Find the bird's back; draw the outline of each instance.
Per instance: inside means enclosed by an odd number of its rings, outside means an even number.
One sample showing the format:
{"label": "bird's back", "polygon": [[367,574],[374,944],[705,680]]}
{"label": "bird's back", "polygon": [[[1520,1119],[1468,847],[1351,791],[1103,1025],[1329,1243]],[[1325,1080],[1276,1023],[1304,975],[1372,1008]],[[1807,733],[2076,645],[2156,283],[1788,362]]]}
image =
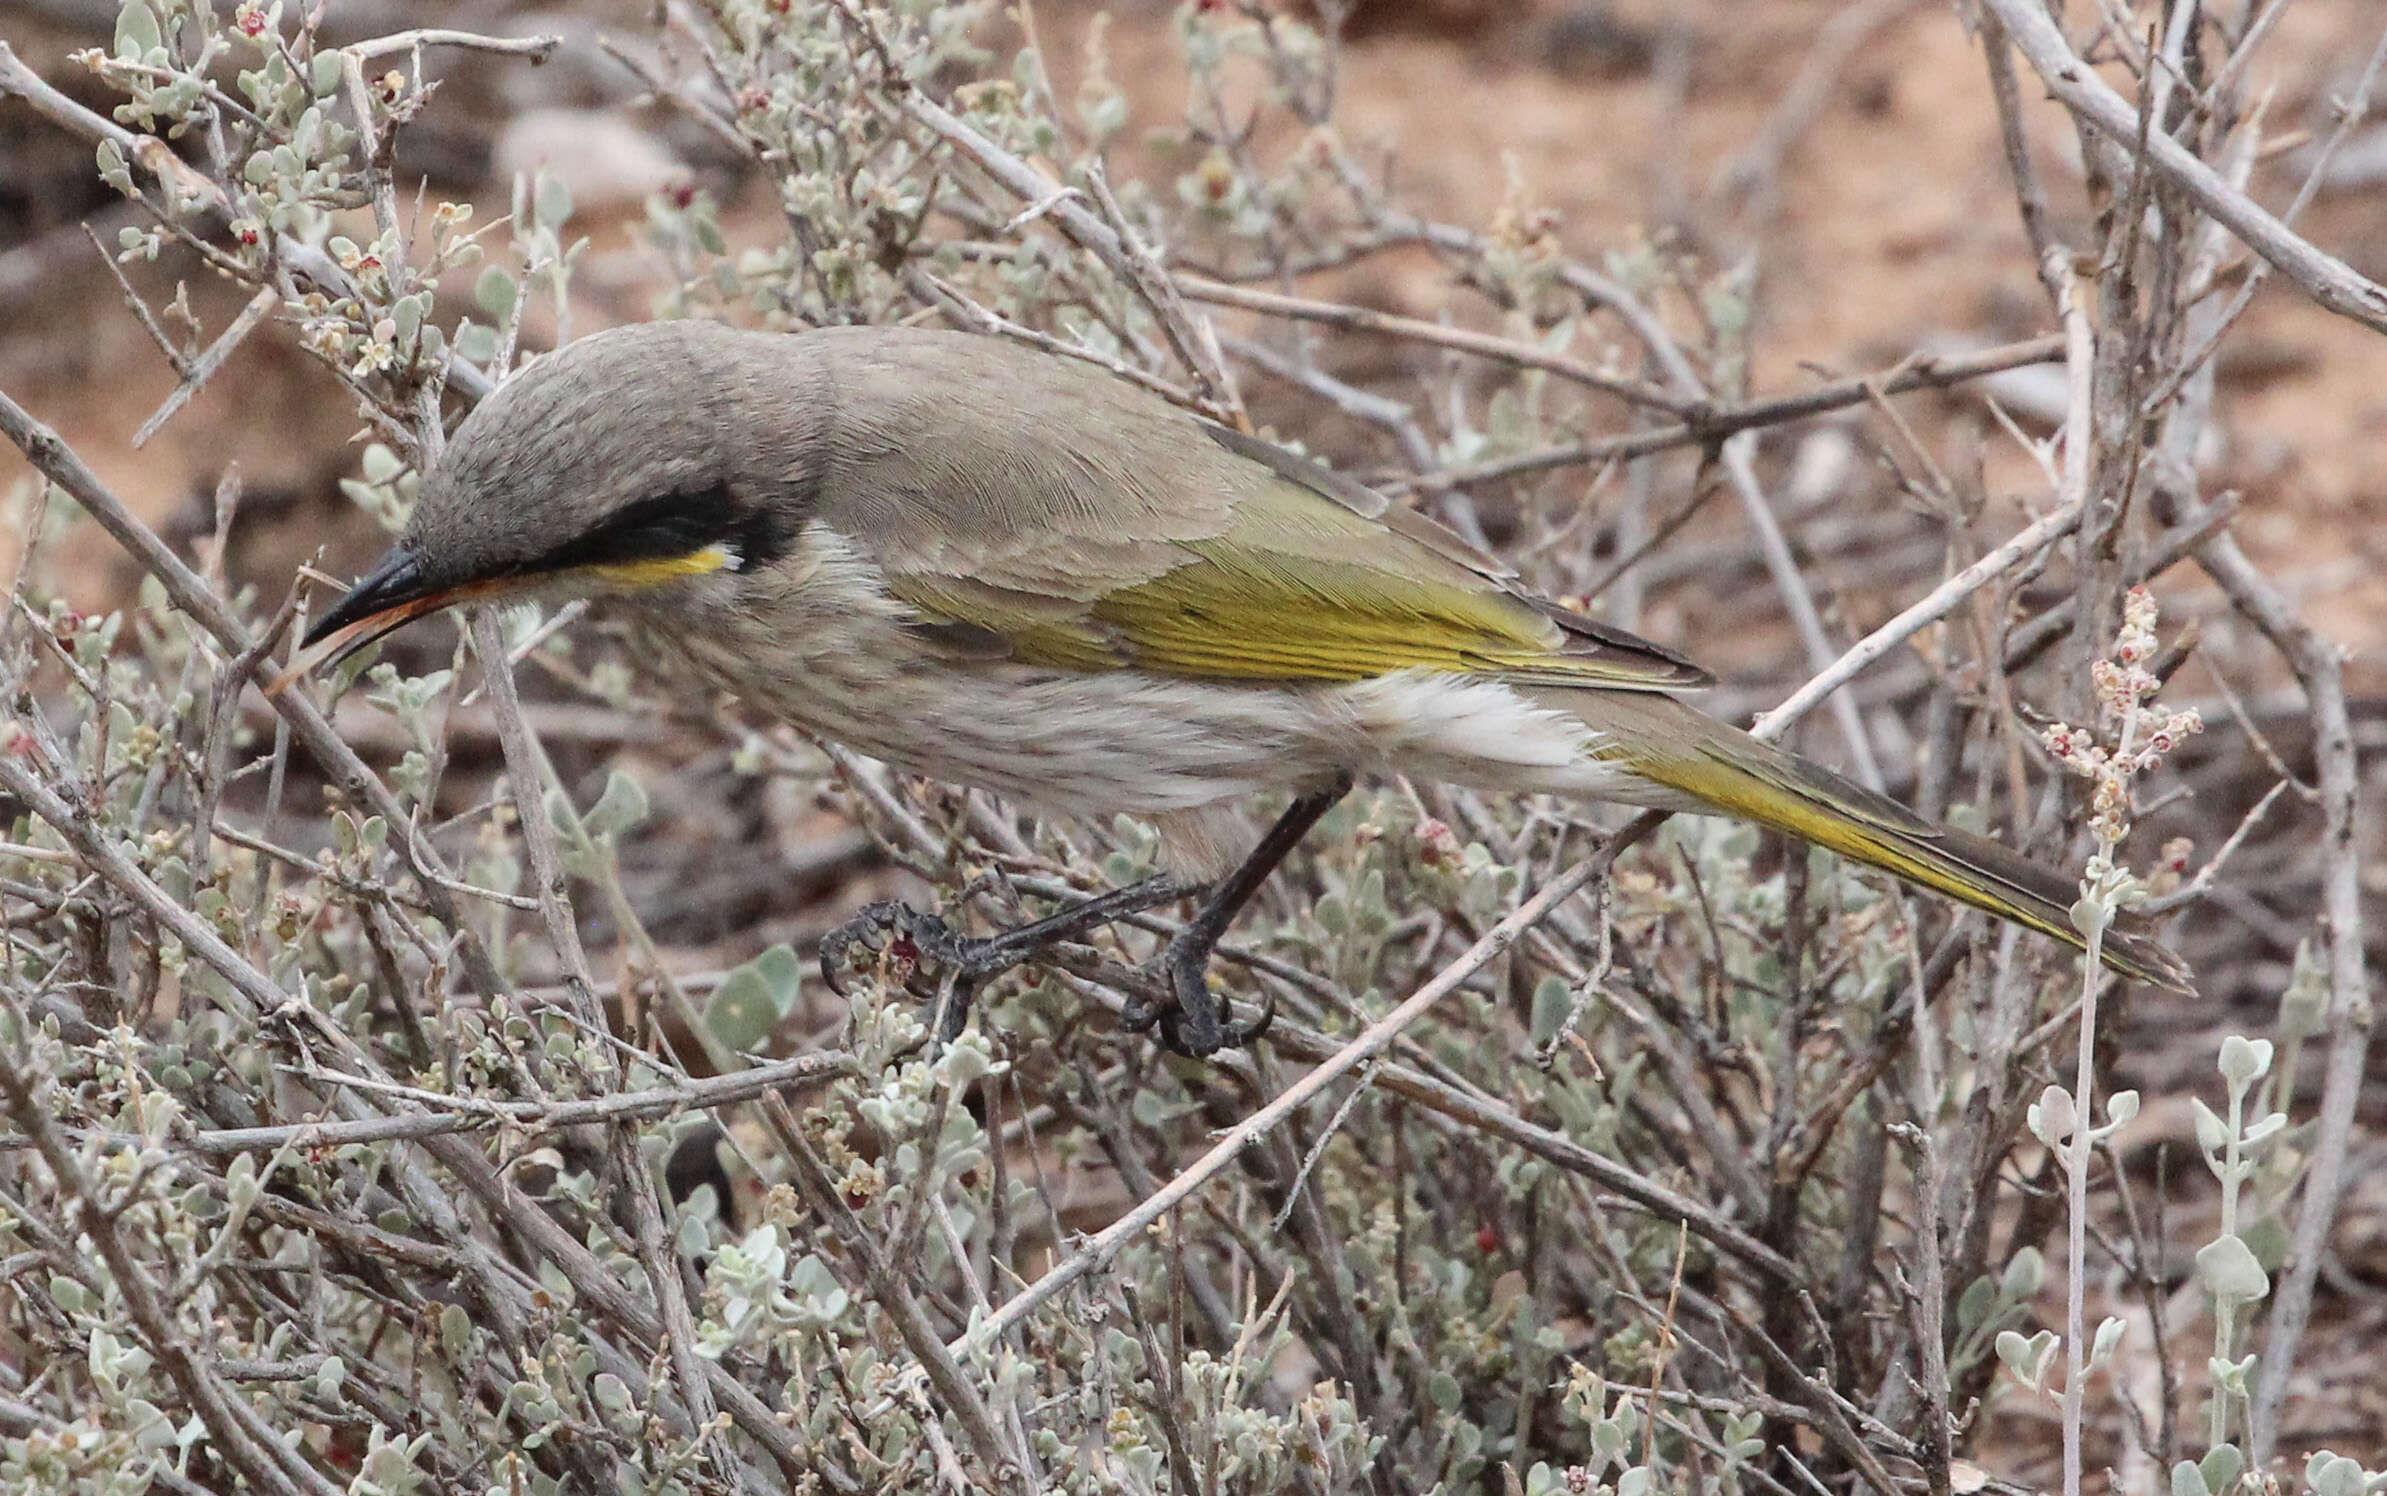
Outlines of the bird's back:
{"label": "bird's back", "polygon": [[1697,686],[1707,677],[1683,658],[1523,591],[1507,567],[1435,523],[1287,450],[1207,422],[1089,364],[986,338],[924,329],[831,329],[790,338],[818,368],[827,461],[816,517],[882,566],[893,592],[933,616],[1000,636],[1029,657],[1082,669],[1139,668],[1170,675],[1228,680],[1355,681],[1424,667],[1646,690]]}

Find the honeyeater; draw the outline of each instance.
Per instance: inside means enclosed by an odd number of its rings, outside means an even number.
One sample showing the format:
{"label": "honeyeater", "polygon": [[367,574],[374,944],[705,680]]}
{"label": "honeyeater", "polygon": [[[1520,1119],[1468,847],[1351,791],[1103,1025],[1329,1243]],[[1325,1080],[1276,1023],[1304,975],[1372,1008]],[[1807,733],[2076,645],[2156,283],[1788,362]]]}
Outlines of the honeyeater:
{"label": "honeyeater", "polygon": [[[1173,1000],[1132,1006],[1129,1020],[1196,1054],[1239,1039],[1205,983],[1210,949],[1273,866],[1360,775],[1395,773],[1498,791],[1551,793],[1755,821],[2075,945],[2076,880],[1979,835],[1939,824],[1683,704],[1675,694],[1710,682],[1690,660],[1532,592],[1497,558],[1341,474],[1176,407],[1089,364],[988,337],[910,328],[842,327],[778,335],[679,320],[600,332],[529,363],[476,407],[429,469],[404,537],[310,632],[353,649],[408,621],[464,600],[611,599],[695,682],[733,692],[761,711],[910,771],[1073,813],[1134,814],[1158,828],[1168,873],[1004,935],[966,942],[910,911],[875,910],[888,935],[900,924],[974,981],[1050,939],[1173,897],[1205,896],[1159,963]],[[2177,988],[2188,974],[2174,955],[2127,920],[2102,946],[2116,970]],[[1292,807],[1254,844],[1237,806],[1265,792],[1290,793]]]}

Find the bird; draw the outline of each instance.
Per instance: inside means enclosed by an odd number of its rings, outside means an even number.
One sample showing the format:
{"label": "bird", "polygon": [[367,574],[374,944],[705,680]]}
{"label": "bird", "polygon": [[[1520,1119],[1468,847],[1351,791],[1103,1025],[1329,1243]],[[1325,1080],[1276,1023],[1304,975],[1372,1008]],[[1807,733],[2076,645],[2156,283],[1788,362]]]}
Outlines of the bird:
{"label": "bird", "polygon": [[[1006,932],[964,939],[935,915],[881,903],[821,944],[823,970],[902,937],[971,986],[1059,939],[1173,899],[1200,897],[1125,1021],[1197,1057],[1256,1037],[1258,1026],[1231,1022],[1206,980],[1213,947],[1278,863],[1361,778],[1386,775],[1741,819],[1811,843],[2079,948],[2078,880],[1983,835],[1925,820],[1898,803],[1683,702],[1713,678],[1688,658],[1536,592],[1509,566],[1444,526],[1303,455],[1194,413],[1091,364],[988,335],[916,327],[838,326],[777,333],[689,318],[608,328],[527,362],[482,400],[428,465],[401,536],[301,641],[327,664],[416,619],[460,603],[596,600],[629,620],[684,682],[733,693],[759,712],[912,773],[1068,813],[1141,817],[1157,831],[1161,873]],[[2189,968],[2128,914],[2105,934],[2102,959],[2122,975],[2188,991]],[[1244,807],[1273,793],[1290,804],[1255,842]]]}

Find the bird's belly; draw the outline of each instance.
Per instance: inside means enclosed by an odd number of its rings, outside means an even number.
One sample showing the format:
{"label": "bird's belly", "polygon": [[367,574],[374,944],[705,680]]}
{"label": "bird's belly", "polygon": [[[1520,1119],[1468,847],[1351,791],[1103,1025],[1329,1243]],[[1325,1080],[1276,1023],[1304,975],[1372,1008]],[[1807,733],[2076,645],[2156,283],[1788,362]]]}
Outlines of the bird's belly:
{"label": "bird's belly", "polygon": [[664,641],[703,677],[794,725],[912,772],[1078,813],[1161,815],[1194,810],[1264,791],[1313,787],[1342,774],[1398,773],[1498,790],[1556,792],[1640,802],[1646,782],[1601,752],[1602,735],[1581,717],[1485,676],[1408,670],[1355,683],[1198,680],[1121,671],[1081,672],[945,656],[902,628],[850,617],[751,637],[744,629],[663,630]]}
{"label": "bird's belly", "polygon": [[717,635],[674,635],[667,642],[709,681],[799,728],[923,776],[983,788],[1070,812],[1156,814],[1193,809],[1267,790],[1329,779],[1341,767],[1319,751],[1311,708],[1296,690],[1153,678],[1129,672],[1085,673],[1049,671],[1002,662],[954,661],[925,656],[918,648],[842,649],[830,654],[780,652],[764,666],[745,642]]}
{"label": "bird's belly", "polygon": [[[812,705],[821,731],[921,774],[981,786],[1070,811],[1152,814],[1198,808],[1263,790],[1331,777],[1337,767],[1317,752],[1302,705],[1292,693],[1189,682],[1157,681],[1126,674],[1065,675],[1005,670],[1006,680],[972,672],[921,673],[887,683],[860,700],[860,711],[839,711],[845,703]],[[790,703],[789,718],[802,722],[806,706]]]}

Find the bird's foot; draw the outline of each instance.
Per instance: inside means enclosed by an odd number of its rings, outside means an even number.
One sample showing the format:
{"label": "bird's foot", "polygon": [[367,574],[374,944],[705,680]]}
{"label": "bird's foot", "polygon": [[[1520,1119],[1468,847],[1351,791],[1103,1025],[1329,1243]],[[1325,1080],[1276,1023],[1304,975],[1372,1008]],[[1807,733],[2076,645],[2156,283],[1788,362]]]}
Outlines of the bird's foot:
{"label": "bird's foot", "polygon": [[893,899],[867,904],[850,919],[822,937],[819,947],[819,968],[829,988],[843,997],[852,974],[879,971],[932,1006],[944,1005],[940,1037],[949,1041],[960,1034],[979,983],[1018,962],[1019,957],[1000,940],[960,935],[939,917]]}
{"label": "bird's foot", "polygon": [[[828,986],[842,997],[853,974],[876,971],[944,1014],[939,1033],[947,1041],[959,1035],[978,987],[984,980],[1025,962],[1047,946],[1074,933],[1074,921],[1065,926],[1048,919],[989,937],[962,936],[942,919],[895,900],[871,903],[820,940],[819,967]],[[1206,973],[1214,942],[1179,936],[1147,970],[1167,989],[1167,996],[1131,996],[1121,1019],[1130,1032],[1158,1031],[1158,1042],[1174,1053],[1203,1059],[1225,1048],[1246,1046],[1265,1035],[1275,1015],[1272,1000],[1254,1020],[1237,1023],[1208,984]]]}
{"label": "bird's foot", "polygon": [[1165,1004],[1143,996],[1131,996],[1121,1017],[1124,1028],[1139,1033],[1158,1027],[1160,1044],[1174,1053],[1204,1059],[1223,1048],[1248,1046],[1265,1035],[1276,1016],[1273,999],[1249,1022],[1233,1022],[1223,1001],[1208,987],[1209,946],[1174,940],[1150,970],[1169,988],[1170,1000]]}

